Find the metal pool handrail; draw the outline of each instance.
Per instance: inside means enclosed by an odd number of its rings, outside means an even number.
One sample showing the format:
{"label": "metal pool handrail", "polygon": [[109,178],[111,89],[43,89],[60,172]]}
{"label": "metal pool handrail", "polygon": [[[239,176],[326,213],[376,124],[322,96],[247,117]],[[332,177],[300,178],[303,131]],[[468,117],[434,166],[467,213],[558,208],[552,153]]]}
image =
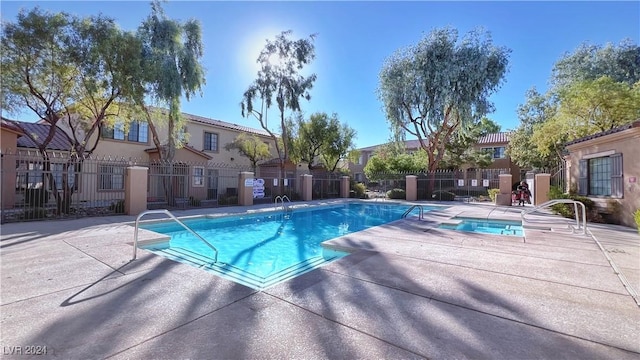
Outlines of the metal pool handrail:
{"label": "metal pool handrail", "polygon": [[403,213],[402,218],[406,218],[406,217],[413,209],[418,208],[419,210],[419,219],[423,219],[424,210],[422,205],[412,205],[408,210]]}
{"label": "metal pool handrail", "polygon": [[288,195],[284,195],[280,196],[276,196],[276,197],[274,202],[276,207],[279,199],[281,201],[283,210],[286,210],[286,207],[284,201],[286,199],[288,203],[291,203],[290,199],[286,196]]}
{"label": "metal pool handrail", "polygon": [[[553,199],[543,203],[531,209],[523,210],[521,213],[521,217],[524,222],[525,218],[525,215],[551,206],[556,204],[565,203],[574,205],[574,211],[576,223],[575,229],[578,230],[582,229],[582,234],[586,235],[587,226],[586,221],[586,210],[585,206],[582,202],[570,199]],[[581,228],[578,212],[578,205],[580,205],[582,209],[582,226]]]}
{"label": "metal pool handrail", "polygon": [[202,237],[193,230],[186,225],[172,214],[172,213],[165,209],[160,209],[158,210],[146,210],[139,214],[135,222],[134,243],[133,257],[132,260],[136,260],[137,256],[137,250],[139,222],[141,218],[145,215],[150,214],[160,214],[160,213],[168,215],[172,219],[174,220],[184,228],[202,241],[214,251],[214,263],[217,263],[218,254],[218,250],[212,245]]}

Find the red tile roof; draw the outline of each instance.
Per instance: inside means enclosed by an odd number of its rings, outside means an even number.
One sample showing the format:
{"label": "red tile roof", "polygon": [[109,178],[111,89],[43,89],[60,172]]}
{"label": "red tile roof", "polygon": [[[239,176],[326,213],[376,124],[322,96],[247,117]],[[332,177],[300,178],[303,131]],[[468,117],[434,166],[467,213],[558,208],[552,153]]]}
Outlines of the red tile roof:
{"label": "red tile roof", "polygon": [[625,125],[611,129],[607,131],[602,132],[591,135],[577,139],[576,139],[565,144],[567,146],[586,141],[590,140],[604,136],[619,132],[633,128],[636,128],[640,127],[640,119]]}
{"label": "red tile roof", "polygon": [[[503,143],[505,144],[509,142],[509,132],[500,132],[488,134],[484,136],[479,139],[478,144],[482,145],[487,144],[494,144]],[[405,149],[409,150],[421,148],[419,140],[415,139],[413,140],[405,140]],[[381,145],[375,145],[367,147],[358,149],[360,151],[376,151]],[[427,142],[427,140],[424,141]]]}
{"label": "red tile roof", "polygon": [[496,133],[493,133],[487,134],[480,138],[478,142],[478,144],[488,144],[505,143],[505,144],[509,142],[509,133],[507,132],[500,132]]}

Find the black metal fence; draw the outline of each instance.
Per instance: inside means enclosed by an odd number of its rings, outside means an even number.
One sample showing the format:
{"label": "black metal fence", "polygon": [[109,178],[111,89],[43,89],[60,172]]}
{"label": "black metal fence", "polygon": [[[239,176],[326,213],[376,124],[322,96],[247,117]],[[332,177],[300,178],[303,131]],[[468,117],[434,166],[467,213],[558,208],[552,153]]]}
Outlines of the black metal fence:
{"label": "black metal fence", "polygon": [[59,219],[120,214],[124,213],[124,188],[125,168],[130,165],[129,160],[105,157],[83,158],[72,157],[65,153],[51,152],[46,158],[34,151],[19,153],[2,153],[1,159],[2,205],[0,221],[4,223],[8,222],[37,220],[57,218]]}
{"label": "black metal fence", "polygon": [[499,189],[499,174],[510,174],[510,169],[471,169],[469,170],[439,170],[434,172],[382,174],[375,174],[372,178],[380,180],[370,181],[366,184],[369,197],[384,197],[395,193],[401,196],[406,190],[406,175],[417,175],[417,200],[449,200],[480,201],[489,199],[489,189]]}

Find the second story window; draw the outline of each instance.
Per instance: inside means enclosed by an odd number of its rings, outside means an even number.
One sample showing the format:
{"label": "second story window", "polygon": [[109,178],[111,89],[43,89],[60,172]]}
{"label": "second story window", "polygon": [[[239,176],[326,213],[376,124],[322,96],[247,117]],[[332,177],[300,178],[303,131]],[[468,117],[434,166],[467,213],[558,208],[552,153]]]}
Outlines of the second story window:
{"label": "second story window", "polygon": [[205,132],[204,135],[204,150],[212,151],[217,152],[218,150],[218,134],[214,133]]}
{"label": "second story window", "polygon": [[481,150],[487,152],[491,154],[493,159],[501,159],[506,157],[505,154],[505,147],[490,147],[486,148],[482,148]]}
{"label": "second story window", "polygon": [[131,123],[129,130],[128,136],[128,140],[133,142],[148,143],[148,124],[145,122],[136,122]]}
{"label": "second story window", "polygon": [[148,124],[145,122],[139,122],[135,121],[130,124],[128,133],[125,133],[124,128],[124,124],[120,123],[116,123],[113,127],[103,127],[102,132],[102,137],[106,139],[125,140],[132,142],[147,143],[148,141]]}

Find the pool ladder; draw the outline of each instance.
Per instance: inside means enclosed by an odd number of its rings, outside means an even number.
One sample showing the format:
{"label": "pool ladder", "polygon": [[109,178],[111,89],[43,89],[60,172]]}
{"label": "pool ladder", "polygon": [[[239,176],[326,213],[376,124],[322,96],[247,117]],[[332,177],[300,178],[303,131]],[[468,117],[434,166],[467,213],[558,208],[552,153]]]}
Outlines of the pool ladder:
{"label": "pool ladder", "polygon": [[189,232],[198,238],[213,250],[214,254],[213,263],[217,263],[218,254],[218,250],[206,240],[201,236],[194,231],[173,215],[172,213],[165,209],[161,209],[157,210],[147,210],[140,213],[136,219],[135,225],[134,236],[134,247],[132,260],[136,260],[137,256],[138,242],[138,236],[139,224],[140,220],[144,215],[151,214],[165,214],[175,221]]}
{"label": "pool ladder", "polygon": [[413,209],[418,208],[419,210],[419,219],[422,220],[424,216],[424,210],[422,205],[412,205],[408,210],[403,213],[402,218],[406,218],[407,216]]}
{"label": "pool ladder", "polygon": [[282,210],[285,212],[289,210],[289,207],[285,204],[285,200],[290,204],[291,202],[287,195],[282,195],[284,196],[277,196],[275,199],[274,203],[277,208],[278,202],[279,199],[282,204]]}

